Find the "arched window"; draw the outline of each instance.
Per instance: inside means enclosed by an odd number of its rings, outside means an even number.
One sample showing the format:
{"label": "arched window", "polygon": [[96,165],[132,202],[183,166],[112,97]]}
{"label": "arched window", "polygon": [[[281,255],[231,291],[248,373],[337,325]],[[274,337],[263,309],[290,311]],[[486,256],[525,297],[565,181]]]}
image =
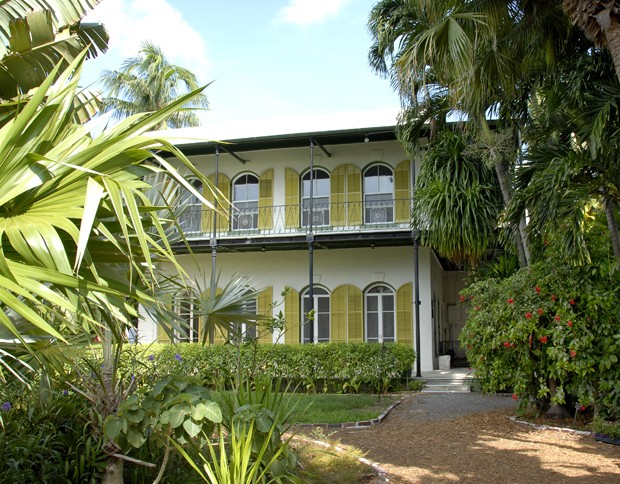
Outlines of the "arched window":
{"label": "arched window", "polygon": [[309,293],[307,289],[302,295],[302,310],[301,319],[302,323],[301,340],[302,343],[316,343],[329,342],[330,338],[330,299],[329,294],[325,289],[318,287],[313,287],[314,315],[313,320],[308,320],[307,314],[311,310]]}
{"label": "arched window", "polygon": [[[182,230],[185,235],[191,235],[200,232],[202,228],[202,202],[192,193],[188,190],[184,190],[181,202],[182,211],[179,217],[179,223]],[[195,188],[198,193],[202,193],[203,187],[201,181],[197,179],[189,180],[190,184]]]}
{"label": "arched window", "polygon": [[177,313],[181,320],[180,328],[174,332],[177,342],[199,342],[199,315],[197,314],[195,302],[190,292],[182,292],[175,297],[175,312]]}
{"label": "arched window", "polygon": [[[229,336],[230,341],[238,343],[253,340],[257,338],[257,329],[256,325],[239,322],[232,322],[231,329]],[[243,306],[243,312],[249,314],[257,314],[257,302],[255,298],[246,302]]]}
{"label": "arched window", "polygon": [[244,174],[237,178],[233,183],[233,187],[232,200],[233,204],[232,211],[232,230],[248,230],[258,228],[258,209],[259,187],[259,181],[257,177],[251,174]]}
{"label": "arched window", "polygon": [[367,342],[395,342],[395,298],[394,291],[390,288],[384,285],[378,285],[369,289],[365,295],[365,337]]}
{"label": "arched window", "polygon": [[[329,174],[325,171],[321,169],[314,169],[312,172],[312,186],[313,190],[312,197],[312,226],[318,226],[329,225],[330,179]],[[310,202],[311,172],[309,171],[302,176],[302,226],[309,226],[310,222]]]}
{"label": "arched window", "polygon": [[365,223],[384,223],[393,222],[394,218],[394,179],[393,172],[388,166],[377,164],[371,166],[365,170],[363,178],[365,217]]}

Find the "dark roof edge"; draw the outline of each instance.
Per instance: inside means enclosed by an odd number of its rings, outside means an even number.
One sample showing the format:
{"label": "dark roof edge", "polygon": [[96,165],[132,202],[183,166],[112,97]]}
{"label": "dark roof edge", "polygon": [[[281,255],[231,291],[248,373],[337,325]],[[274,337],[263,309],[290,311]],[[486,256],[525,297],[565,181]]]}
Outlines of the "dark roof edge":
{"label": "dark roof edge", "polygon": [[222,146],[233,152],[241,152],[287,148],[295,148],[309,146],[311,138],[324,146],[344,144],[363,143],[367,138],[367,142],[396,140],[395,125],[385,126],[336,130],[307,132],[232,139],[213,141],[214,140],[175,144],[177,148],[181,150],[186,156],[214,154],[216,146]]}

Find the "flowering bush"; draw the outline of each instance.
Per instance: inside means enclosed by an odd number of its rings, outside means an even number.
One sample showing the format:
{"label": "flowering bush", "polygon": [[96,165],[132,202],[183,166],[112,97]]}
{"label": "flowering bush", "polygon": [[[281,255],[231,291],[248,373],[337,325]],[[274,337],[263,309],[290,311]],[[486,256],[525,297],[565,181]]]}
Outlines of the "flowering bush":
{"label": "flowering bush", "polygon": [[461,293],[469,302],[468,319],[460,338],[467,351],[467,357],[486,391],[511,391],[520,398],[522,406],[532,403],[543,411],[551,404],[593,406],[596,412],[608,418],[617,419],[620,415],[620,307],[620,271],[609,262],[576,266],[558,256],[552,256],[503,280],[487,279],[473,284]]}

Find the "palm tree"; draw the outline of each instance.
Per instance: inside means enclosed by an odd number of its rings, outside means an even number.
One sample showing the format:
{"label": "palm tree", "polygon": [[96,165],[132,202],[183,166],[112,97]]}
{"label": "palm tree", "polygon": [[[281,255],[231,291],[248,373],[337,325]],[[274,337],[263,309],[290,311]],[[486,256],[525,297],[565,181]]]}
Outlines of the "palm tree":
{"label": "palm tree", "polygon": [[562,4],[566,13],[570,18],[573,24],[578,26],[597,47],[604,46],[610,51],[615,68],[616,75],[620,81],[620,5],[617,1],[603,0],[596,1],[586,0],[563,0]]}
{"label": "palm tree", "polygon": [[[92,58],[108,49],[108,35],[102,24],[80,23],[81,18],[98,4],[101,0],[60,0],[53,2],[42,2],[34,0],[7,0],[0,3],[0,126],[13,117],[27,100],[31,90],[38,87],[52,71],[59,62],[64,68],[86,48],[88,48],[87,58]],[[82,90],[76,93],[74,116],[81,123],[88,121],[99,111],[100,101],[97,92]]]}
{"label": "palm tree", "polygon": [[[369,55],[371,66],[382,75],[389,76],[399,91],[405,107],[414,111],[413,117],[424,120],[415,114],[420,108],[419,98],[426,99],[429,93],[439,85],[445,90],[452,109],[463,112],[477,125],[481,144],[487,144],[490,164],[495,167],[505,205],[509,204],[513,190],[511,177],[518,150],[520,124],[525,103],[514,102],[526,97],[533,76],[539,75],[553,60],[567,35],[569,24],[560,7],[553,2],[525,2],[476,0],[468,2],[453,0],[382,0],[374,7],[369,17],[369,28],[374,40]],[[505,146],[498,146],[492,135],[487,118],[488,111],[496,111],[505,127],[513,128],[512,155],[509,159],[501,155],[507,151]],[[512,229],[522,265],[527,265],[529,260],[524,221]],[[522,109],[519,113],[506,109],[507,105]]]}
{"label": "palm tree", "polygon": [[563,238],[566,251],[578,261],[590,261],[585,234],[594,213],[604,213],[615,259],[620,262],[620,236],[617,220],[617,208],[620,204],[620,149],[618,138],[620,131],[620,85],[614,71],[611,58],[606,51],[593,51],[563,62],[563,68],[554,76],[548,76],[537,90],[536,102],[532,103],[532,124],[527,131],[528,147],[527,161],[519,170],[519,193],[513,200],[509,216],[518,217],[527,210],[530,221],[528,228],[535,238],[544,239],[552,231],[559,232]]}
{"label": "palm tree", "polygon": [[[104,71],[103,76],[103,84],[108,93],[108,97],[104,98],[103,111],[113,111],[113,118],[122,119],[137,113],[152,112],[160,110],[181,96],[183,93],[196,90],[198,86],[196,76],[189,70],[169,63],[159,47],[145,40],[142,45],[138,56],[126,59],[119,71]],[[198,109],[205,109],[208,105],[206,95],[200,94],[194,97],[179,109],[160,122],[156,129],[196,126],[200,124],[199,118],[194,111]]]}

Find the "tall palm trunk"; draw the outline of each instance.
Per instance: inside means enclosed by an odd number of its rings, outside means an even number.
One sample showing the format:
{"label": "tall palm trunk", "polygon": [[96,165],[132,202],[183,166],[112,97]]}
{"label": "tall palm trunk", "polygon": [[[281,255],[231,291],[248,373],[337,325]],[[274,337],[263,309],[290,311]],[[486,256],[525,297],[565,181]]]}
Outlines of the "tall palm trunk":
{"label": "tall palm trunk", "polygon": [[620,262],[620,234],[618,225],[616,217],[616,208],[615,204],[613,200],[606,195],[604,198],[604,205],[608,227],[610,234],[611,241],[614,254],[617,261]]}

